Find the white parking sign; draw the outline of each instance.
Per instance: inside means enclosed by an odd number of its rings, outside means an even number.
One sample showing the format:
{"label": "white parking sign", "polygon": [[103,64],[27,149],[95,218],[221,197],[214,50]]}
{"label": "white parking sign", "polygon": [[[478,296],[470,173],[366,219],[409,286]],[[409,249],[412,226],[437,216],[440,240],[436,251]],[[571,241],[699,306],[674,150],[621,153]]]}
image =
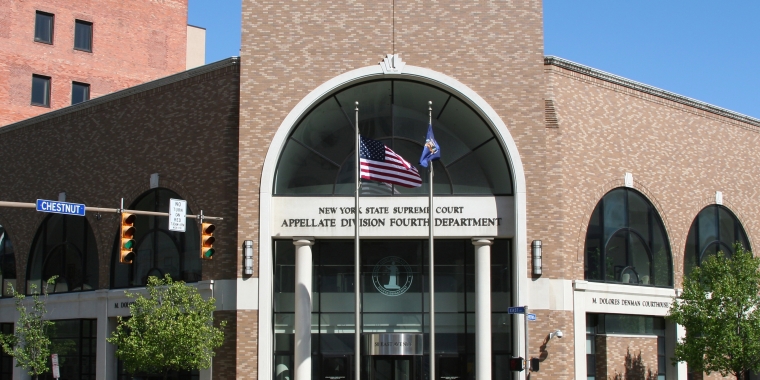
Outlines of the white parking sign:
{"label": "white parking sign", "polygon": [[170,199],[169,218],[169,223],[168,230],[173,231],[186,232],[186,219],[187,201],[179,199]]}

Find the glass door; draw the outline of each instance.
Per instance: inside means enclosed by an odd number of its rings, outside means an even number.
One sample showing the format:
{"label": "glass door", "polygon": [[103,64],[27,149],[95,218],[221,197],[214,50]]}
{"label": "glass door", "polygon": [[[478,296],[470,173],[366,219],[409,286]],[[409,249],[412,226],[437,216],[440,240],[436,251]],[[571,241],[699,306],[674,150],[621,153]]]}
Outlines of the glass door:
{"label": "glass door", "polygon": [[348,380],[352,379],[351,362],[353,355],[345,355],[333,356],[323,355],[320,380]]}
{"label": "glass door", "polygon": [[372,356],[370,360],[370,367],[368,373],[368,380],[409,380],[416,379],[414,369],[414,356]]}

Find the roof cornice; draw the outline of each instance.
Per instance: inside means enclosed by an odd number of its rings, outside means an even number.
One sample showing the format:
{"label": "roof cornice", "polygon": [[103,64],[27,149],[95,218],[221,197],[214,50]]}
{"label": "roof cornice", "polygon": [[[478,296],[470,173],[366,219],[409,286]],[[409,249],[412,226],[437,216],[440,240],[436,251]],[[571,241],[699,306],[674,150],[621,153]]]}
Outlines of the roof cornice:
{"label": "roof cornice", "polygon": [[37,116],[0,127],[0,134],[5,133],[21,128],[39,123],[107,103],[152,90],[160,87],[179,82],[195,77],[210,73],[225,67],[239,65],[240,57],[231,57],[225,59],[155,80],[131,87],[74,105],[66,107]]}
{"label": "roof cornice", "polygon": [[554,66],[607,82],[671,101],[718,115],[755,126],[760,127],[760,119],[752,117],[713,105],[691,98],[680,95],[651,86],[622,77],[555,56],[545,56],[544,60],[544,64]]}

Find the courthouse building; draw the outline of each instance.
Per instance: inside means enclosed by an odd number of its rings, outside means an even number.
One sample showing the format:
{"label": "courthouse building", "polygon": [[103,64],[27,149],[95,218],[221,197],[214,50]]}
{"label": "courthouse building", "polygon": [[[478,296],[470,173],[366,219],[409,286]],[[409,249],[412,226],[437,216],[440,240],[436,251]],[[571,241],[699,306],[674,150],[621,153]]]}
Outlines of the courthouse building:
{"label": "courthouse building", "polygon": [[[85,217],[40,213],[24,208],[0,208],[2,281],[26,292],[52,275],[60,276],[48,301],[49,316],[59,327],[54,338],[76,341],[76,349],[66,354],[63,378],[129,379],[105,338],[115,329],[116,317],[129,315],[124,289],[140,289],[150,275],[172,274],[216,299],[215,319],[227,321],[224,341],[209,370],[171,375],[178,379],[358,379],[449,379],[605,379],[643,368],[652,379],[687,379],[687,365],[670,363],[676,340],[686,332],[664,318],[687,273],[716,251],[731,251],[736,241],[751,249],[760,229],[760,198],[753,181],[760,177],[759,120],[559,58],[543,56],[542,2],[277,2],[244,0],[241,57],[220,61],[0,128],[1,201],[63,200],[93,207],[119,207],[122,198],[127,209],[166,212],[171,198],[187,199],[188,213],[225,218],[216,223],[217,252],[211,260],[201,260],[197,225],[190,218],[186,233],[169,231],[167,217],[138,215],[136,256],[131,264],[119,263],[118,214],[87,211]],[[420,169],[423,185],[413,189],[363,180],[360,187],[360,260],[354,261],[355,126],[363,136],[380,141]],[[428,171],[416,164],[428,131],[428,103],[442,158],[434,163],[434,288],[429,289]],[[12,298],[0,299],[0,329],[11,332],[15,318]],[[510,357],[538,358],[539,371],[509,371]],[[6,356],[0,363],[0,378],[25,378]],[[429,301],[435,302],[435,346],[431,353]],[[507,309],[525,305],[535,321]],[[357,290],[360,326],[356,325]]]}

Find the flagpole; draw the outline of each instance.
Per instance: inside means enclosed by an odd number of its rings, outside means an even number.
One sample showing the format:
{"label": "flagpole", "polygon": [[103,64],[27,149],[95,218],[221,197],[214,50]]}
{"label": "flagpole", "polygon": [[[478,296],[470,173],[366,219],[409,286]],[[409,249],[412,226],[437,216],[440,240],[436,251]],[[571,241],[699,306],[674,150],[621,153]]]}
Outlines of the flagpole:
{"label": "flagpole", "polygon": [[[430,338],[430,380],[435,380],[435,321],[434,280],[434,246],[433,231],[434,225],[433,189],[434,185],[433,178],[434,177],[432,160],[428,160],[429,172],[429,288]],[[432,101],[429,101],[429,124],[432,125]]]}
{"label": "flagpole", "polygon": [[361,319],[360,270],[360,255],[359,214],[360,178],[360,160],[359,156],[360,142],[358,107],[359,102],[355,101],[355,128],[356,132],[355,137],[355,182],[356,186],[355,193],[355,219],[354,223],[355,227],[354,283],[355,307],[355,332],[354,336],[355,354],[354,362],[355,372],[355,379],[360,380],[361,352],[361,336],[360,332],[361,328]]}

